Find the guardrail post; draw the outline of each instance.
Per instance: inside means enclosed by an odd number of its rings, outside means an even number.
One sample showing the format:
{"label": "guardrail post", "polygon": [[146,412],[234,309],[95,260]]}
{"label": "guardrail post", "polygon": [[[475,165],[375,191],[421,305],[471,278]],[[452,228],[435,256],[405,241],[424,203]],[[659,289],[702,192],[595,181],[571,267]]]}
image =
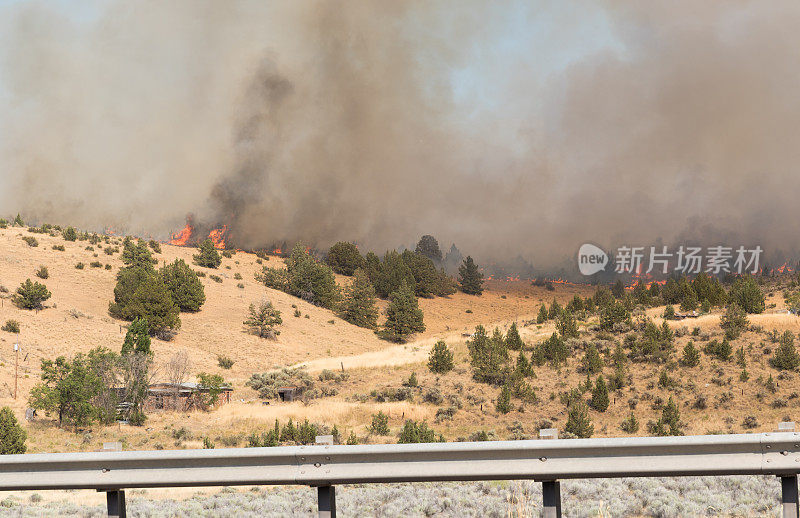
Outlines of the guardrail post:
{"label": "guardrail post", "polygon": [[797,518],[800,516],[798,513],[798,478],[796,474],[791,476],[781,476],[782,496],[781,500],[782,504],[782,518]]}
{"label": "guardrail post", "polygon": [[335,486],[318,486],[318,514],[319,518],[336,518],[335,490]]}
{"label": "guardrail post", "polygon": [[124,490],[112,490],[110,491],[106,491],[107,501],[107,512],[109,517],[118,518],[125,518],[126,514],[125,495]]}
{"label": "guardrail post", "polygon": [[542,481],[543,495],[543,510],[542,514],[543,518],[561,518],[560,481]]}

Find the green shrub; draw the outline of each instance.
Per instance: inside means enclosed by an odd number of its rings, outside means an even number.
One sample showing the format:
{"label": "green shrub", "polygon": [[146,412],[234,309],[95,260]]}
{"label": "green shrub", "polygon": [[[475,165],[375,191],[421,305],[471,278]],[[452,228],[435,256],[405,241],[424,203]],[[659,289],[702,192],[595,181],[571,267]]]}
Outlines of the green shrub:
{"label": "green shrub", "polygon": [[27,448],[25,443],[27,434],[23,427],[19,424],[12,410],[8,407],[3,407],[0,411],[0,454],[4,455],[13,454],[24,454]]}
{"label": "green shrub", "polygon": [[670,396],[668,403],[662,409],[662,415],[658,421],[648,423],[648,432],[657,436],[678,436],[683,435],[679,409]]}
{"label": "green shrub", "polygon": [[62,231],[62,235],[65,241],[76,241],[77,237],[77,233],[75,229],[71,226],[68,227]]}
{"label": "green shrub", "polygon": [[85,264],[82,262],[77,262],[75,266],[76,269],[82,270],[85,268]]}
{"label": "green shrub", "polygon": [[211,268],[218,268],[220,265],[222,260],[211,239],[207,239],[200,243],[198,247],[199,253],[193,256],[194,263],[199,266]]}
{"label": "green shrub", "polygon": [[681,364],[687,367],[695,367],[699,365],[700,359],[700,353],[694,345],[691,339],[684,348],[683,353],[681,360]]}
{"label": "green shrub", "polygon": [[262,301],[257,307],[254,303],[249,305],[249,317],[244,321],[244,325],[248,327],[251,333],[262,338],[267,338],[274,339],[281,333],[274,327],[283,323],[279,312],[273,305],[270,301]]}
{"label": "green shrub", "polygon": [[434,431],[428,427],[427,423],[423,421],[419,422],[412,420],[405,421],[405,423],[399,437],[398,444],[420,443],[445,442],[441,434],[437,440]]}
{"label": "green shrub", "polygon": [[371,424],[369,428],[371,434],[382,436],[386,436],[390,434],[390,430],[388,426],[388,416],[381,411],[378,413],[373,415]]}
{"label": "green shrub", "polygon": [[154,253],[158,253],[158,254],[162,253],[162,249],[161,248],[160,243],[154,240],[150,240],[147,245],[152,249]]}
{"label": "green shrub", "polygon": [[610,402],[607,386],[603,377],[604,376],[598,376],[595,386],[592,392],[591,407],[600,412],[604,412],[608,409]]}
{"label": "green shrub", "polygon": [[12,333],[18,334],[20,331],[20,325],[18,321],[12,319],[8,319],[5,323],[0,330]]}
{"label": "green shrub", "polygon": [[51,297],[51,292],[47,290],[46,286],[37,282],[33,282],[28,278],[16,291],[12,298],[12,302],[21,309],[42,309],[42,303]]}
{"label": "green shrub", "polygon": [[640,426],[635,414],[631,411],[629,415],[620,425],[620,429],[628,433],[635,433],[639,430]]}
{"label": "green shrub", "polygon": [[93,268],[99,268],[103,267],[103,264],[99,261],[92,261],[89,266]]}
{"label": "green shrub", "polygon": [[36,276],[42,279],[48,279],[49,277],[49,272],[47,267],[42,265],[39,268],[35,273]]}
{"label": "green shrub", "polygon": [[220,283],[224,282],[223,281],[223,279],[221,277],[214,274],[209,274],[209,278],[215,282]]}
{"label": "green shrub", "polygon": [[53,250],[60,251],[65,251],[65,247],[62,245],[53,245],[52,248]]}
{"label": "green shrub", "polygon": [[222,355],[218,355],[217,357],[218,365],[222,368],[226,369],[230,369],[234,365],[234,361],[230,358],[226,356]]}
{"label": "green shrub", "polygon": [[447,373],[454,368],[453,355],[443,340],[439,340],[434,345],[429,354],[428,367],[431,372],[439,374]]}
{"label": "green shrub", "polygon": [[36,247],[40,246],[38,241],[35,237],[29,236],[25,236],[21,238],[27,243],[29,247]]}

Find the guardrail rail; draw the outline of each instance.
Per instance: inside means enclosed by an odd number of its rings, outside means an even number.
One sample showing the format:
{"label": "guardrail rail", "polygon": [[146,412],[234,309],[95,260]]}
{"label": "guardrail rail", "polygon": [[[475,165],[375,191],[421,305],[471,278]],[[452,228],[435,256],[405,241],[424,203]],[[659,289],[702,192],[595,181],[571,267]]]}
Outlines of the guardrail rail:
{"label": "guardrail rail", "polygon": [[335,486],[341,484],[420,482],[427,481],[534,480],[543,483],[543,517],[552,518],[561,516],[560,480],[590,478],[712,476],[731,475],[772,475],[782,478],[782,516],[798,518],[798,496],[797,475],[800,470],[800,432],[780,432],[772,433],[669,437],[653,437],[375,445],[318,445],[290,447],[32,454],[0,456],[0,490],[35,490],[90,489],[107,492],[108,516],[125,517],[125,488],[258,485],[305,485],[317,488],[320,518],[336,517]]}

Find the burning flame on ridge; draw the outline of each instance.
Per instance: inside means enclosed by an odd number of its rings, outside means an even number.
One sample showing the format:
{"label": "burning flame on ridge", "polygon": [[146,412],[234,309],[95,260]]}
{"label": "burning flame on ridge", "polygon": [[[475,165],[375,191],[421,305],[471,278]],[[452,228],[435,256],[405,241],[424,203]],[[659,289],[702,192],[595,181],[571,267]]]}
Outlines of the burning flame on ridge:
{"label": "burning flame on ridge", "polygon": [[226,249],[225,234],[227,233],[228,229],[227,225],[224,225],[220,228],[211,230],[208,237],[210,238],[215,248],[220,249]]}
{"label": "burning flame on ridge", "polygon": [[[177,246],[187,246],[192,238],[194,232],[194,228],[191,224],[187,223],[183,229],[176,233],[172,234],[170,239],[168,241],[169,244]],[[212,242],[215,248],[220,249],[224,249],[227,247],[226,236],[228,229],[227,225],[224,225],[220,228],[214,229],[210,231],[208,237]]]}
{"label": "burning flame on ridge", "polygon": [[188,242],[191,237],[193,231],[193,227],[187,223],[185,227],[178,233],[172,234],[171,238],[168,242],[169,244],[179,246],[185,246]]}

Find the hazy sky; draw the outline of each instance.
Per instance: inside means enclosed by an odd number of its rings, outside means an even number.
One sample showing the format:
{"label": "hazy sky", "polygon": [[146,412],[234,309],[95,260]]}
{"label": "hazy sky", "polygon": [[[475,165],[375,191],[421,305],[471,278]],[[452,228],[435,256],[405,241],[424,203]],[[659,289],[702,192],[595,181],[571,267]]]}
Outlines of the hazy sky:
{"label": "hazy sky", "polygon": [[799,148],[792,138],[799,121],[800,7],[796,2],[706,1],[620,2],[334,1],[101,1],[93,2],[0,0],[0,212],[97,228],[109,225],[160,237],[180,227],[190,211],[205,225],[228,224],[244,247],[297,238],[323,247],[343,238],[380,250],[413,242],[425,232],[483,257],[523,256],[542,266],[559,263],[587,240],[606,246],[683,241],[750,244],[796,253],[799,239],[785,224],[799,216],[793,188]]}

